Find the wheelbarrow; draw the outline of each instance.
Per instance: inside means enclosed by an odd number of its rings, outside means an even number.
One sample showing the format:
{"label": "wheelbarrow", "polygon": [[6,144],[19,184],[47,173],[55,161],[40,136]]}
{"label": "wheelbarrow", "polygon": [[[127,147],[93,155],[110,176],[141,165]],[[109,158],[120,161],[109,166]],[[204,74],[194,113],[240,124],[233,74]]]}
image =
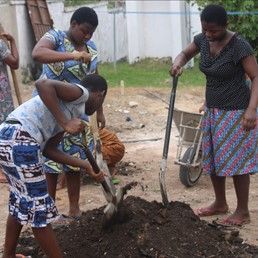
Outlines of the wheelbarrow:
{"label": "wheelbarrow", "polygon": [[201,128],[202,119],[202,115],[197,113],[188,112],[176,109],[174,109],[174,114],[173,119],[176,126],[179,132],[176,159],[175,164],[180,165],[179,176],[181,183],[187,187],[191,187],[197,183],[202,173],[202,152],[201,148],[202,134]]}

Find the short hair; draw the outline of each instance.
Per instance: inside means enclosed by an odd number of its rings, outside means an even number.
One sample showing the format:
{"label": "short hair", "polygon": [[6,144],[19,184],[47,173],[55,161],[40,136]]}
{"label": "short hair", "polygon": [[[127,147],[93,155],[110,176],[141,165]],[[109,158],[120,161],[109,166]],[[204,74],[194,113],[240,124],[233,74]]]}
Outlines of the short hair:
{"label": "short hair", "polygon": [[93,26],[93,27],[97,27],[98,25],[98,18],[96,13],[93,8],[87,7],[82,7],[78,9],[73,13],[73,14],[70,20],[70,24],[74,21],[76,21],[78,24],[87,23]]}
{"label": "short hair", "polygon": [[97,74],[91,74],[84,77],[81,82],[81,85],[89,90],[89,91],[94,92],[103,92],[104,90],[104,96],[106,95],[107,91],[107,81],[101,76]]}
{"label": "short hair", "polygon": [[214,23],[220,26],[226,26],[227,24],[227,13],[223,6],[212,4],[209,5],[207,5],[202,11],[200,17],[201,21],[204,21],[208,23]]}

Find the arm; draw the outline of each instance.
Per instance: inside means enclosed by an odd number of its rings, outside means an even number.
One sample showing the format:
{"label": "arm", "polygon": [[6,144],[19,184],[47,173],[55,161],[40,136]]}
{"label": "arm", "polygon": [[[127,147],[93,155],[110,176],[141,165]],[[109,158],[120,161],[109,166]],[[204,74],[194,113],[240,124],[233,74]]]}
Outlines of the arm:
{"label": "arm", "polygon": [[244,129],[249,130],[254,129],[256,125],[256,112],[258,104],[258,65],[256,60],[254,56],[246,56],[242,61],[242,65],[246,73],[250,79],[251,81],[251,95],[248,107],[245,112],[244,117],[243,115],[242,125]]}
{"label": "arm", "polygon": [[[97,124],[100,129],[104,128],[106,124],[106,121],[105,116],[103,110],[103,106],[101,106],[97,111],[96,115],[97,113],[96,119],[97,117]],[[99,74],[98,69],[99,68],[96,68],[95,73],[95,74]]]}
{"label": "arm", "polygon": [[54,161],[62,164],[66,164],[75,167],[79,167],[86,170],[86,171],[92,178],[98,182],[100,182],[104,180],[104,175],[101,171],[97,174],[94,172],[91,166],[88,161],[84,160],[68,155],[57,148],[63,136],[63,132],[61,132],[56,135],[48,140],[43,151],[43,155],[50,159]]}
{"label": "arm", "polygon": [[182,71],[182,67],[191,59],[200,52],[198,48],[194,42],[193,42],[187,46],[175,59],[171,68],[170,72],[171,76],[176,76],[180,75]]}
{"label": "arm", "polygon": [[83,130],[84,126],[81,122],[81,120],[77,118],[71,120],[67,120],[61,109],[59,105],[59,99],[63,100],[67,102],[71,102],[81,97],[83,93],[81,89],[75,85],[54,80],[43,79],[36,82],[36,87],[38,91],[40,97],[49,110],[53,115],[60,126],[67,132],[72,134],[77,133]]}
{"label": "arm", "polygon": [[101,128],[101,129],[105,127],[106,121],[105,116],[103,110],[103,106],[101,106],[97,111],[97,118],[96,116],[97,120],[97,123],[99,128]]}
{"label": "arm", "polygon": [[88,63],[91,59],[91,55],[85,51],[81,51],[81,52],[75,50],[72,52],[59,52],[55,50],[55,46],[53,42],[52,42],[46,38],[42,37],[35,46],[32,52],[32,56],[34,60],[39,62],[42,63],[49,63],[66,61],[71,60],[83,61],[84,63]]}
{"label": "arm", "polygon": [[10,54],[4,59],[4,63],[8,65],[12,69],[18,69],[19,65],[19,56],[15,40],[10,34],[6,33],[2,33],[1,36],[5,37],[10,43],[10,46],[11,54]]}

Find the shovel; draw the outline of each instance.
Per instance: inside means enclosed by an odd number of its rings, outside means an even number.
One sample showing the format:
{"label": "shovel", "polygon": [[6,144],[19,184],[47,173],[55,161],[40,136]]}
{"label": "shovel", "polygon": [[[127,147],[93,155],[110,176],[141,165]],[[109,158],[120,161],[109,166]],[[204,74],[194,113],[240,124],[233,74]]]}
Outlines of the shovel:
{"label": "shovel", "polygon": [[[127,192],[129,190],[137,184],[136,182],[131,182],[123,187],[116,189],[111,179],[111,177],[105,175],[103,183],[102,181],[101,183],[104,194],[105,197],[108,203],[104,210],[105,218],[104,224],[107,226],[110,224],[115,223],[118,219],[120,222],[120,218],[118,218],[119,214],[119,207],[121,206],[124,196]],[[86,135],[83,135],[83,144],[85,148],[85,152],[89,162],[91,165],[95,173],[99,173],[100,169],[90,150],[88,149],[86,141]]]}
{"label": "shovel", "polygon": [[160,166],[159,179],[161,193],[163,205],[167,206],[169,202],[168,200],[166,188],[165,179],[167,168],[167,159],[169,147],[170,138],[172,122],[174,108],[176,93],[177,85],[178,81],[178,77],[173,77],[172,83],[172,87],[170,97],[169,107],[167,120],[165,136],[162,158]]}

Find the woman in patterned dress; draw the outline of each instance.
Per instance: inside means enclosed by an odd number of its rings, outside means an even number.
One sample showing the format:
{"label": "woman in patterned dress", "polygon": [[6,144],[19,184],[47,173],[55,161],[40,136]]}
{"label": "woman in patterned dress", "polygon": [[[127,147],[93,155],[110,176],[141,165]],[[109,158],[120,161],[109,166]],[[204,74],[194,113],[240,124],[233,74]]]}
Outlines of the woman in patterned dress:
{"label": "woman in patterned dress", "polygon": [[[74,12],[70,21],[70,26],[67,31],[63,31],[56,28],[50,30],[41,38],[34,48],[32,54],[34,60],[43,64],[43,69],[41,78],[45,78],[74,83],[78,83],[88,74],[98,73],[97,68],[97,49],[95,44],[91,38],[98,24],[98,18],[96,13],[92,8],[86,7],[81,7]],[[58,174],[65,172],[68,191],[69,203],[69,216],[80,216],[81,212],[79,206],[80,182],[80,174],[78,170],[74,170],[70,167],[65,166],[49,160],[45,162],[45,172],[46,172],[50,195],[54,198],[55,196]],[[82,138],[78,136],[73,136],[65,135],[60,147],[66,152],[77,157],[86,158],[83,148],[80,144],[76,145],[72,144],[74,142],[82,143]],[[97,112],[97,119],[101,128],[105,127],[105,119],[102,106]],[[82,118],[87,121],[89,117],[85,116]],[[92,138],[91,143],[94,142]]]}
{"label": "woman in patterned dress", "polygon": [[[15,41],[15,40],[10,34],[6,33],[1,33],[0,36],[0,92],[0,123],[2,123],[9,114],[13,111],[14,107],[13,101],[12,97],[10,84],[7,71],[7,64],[12,69],[18,69],[19,65],[19,56]],[[0,183],[6,183],[7,181],[2,171],[0,169]],[[10,42],[10,48],[11,46],[10,50],[8,46],[8,41]],[[1,30],[1,26],[0,24],[0,28]]]}
{"label": "woman in patterned dress", "polygon": [[[201,14],[202,33],[195,36],[193,42],[186,47],[176,58],[170,71],[171,75],[176,76],[180,74],[184,65],[192,58],[200,52],[200,70],[206,75],[206,92],[204,112],[204,118],[202,126],[203,132],[203,141],[202,145],[203,157],[203,169],[210,175],[215,195],[215,201],[209,206],[197,209],[196,214],[200,216],[210,216],[220,214],[226,214],[229,208],[226,200],[225,187],[226,176],[232,177],[237,198],[237,205],[235,211],[230,215],[221,221],[224,224],[237,225],[241,225],[250,221],[250,216],[248,206],[250,175],[258,172],[257,155],[257,126],[256,122],[257,116],[258,92],[258,67],[253,50],[247,41],[240,35],[227,29],[227,14],[224,8],[218,5],[209,5],[204,8]],[[245,80],[247,74],[251,81],[251,89],[246,85]]]}

